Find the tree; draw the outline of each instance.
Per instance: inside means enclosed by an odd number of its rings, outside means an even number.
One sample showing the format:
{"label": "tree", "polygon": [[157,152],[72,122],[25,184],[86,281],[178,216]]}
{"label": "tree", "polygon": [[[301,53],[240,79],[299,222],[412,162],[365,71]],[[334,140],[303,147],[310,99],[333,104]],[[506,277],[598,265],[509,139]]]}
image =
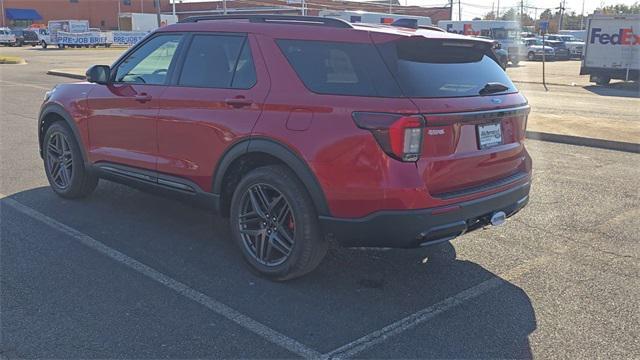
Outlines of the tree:
{"label": "tree", "polygon": [[510,8],[505,12],[503,14],[500,18],[502,20],[519,20],[519,16],[514,8]]}
{"label": "tree", "polygon": [[495,20],[496,18],[495,12],[493,11],[486,13],[483,17],[484,20]]}
{"label": "tree", "polygon": [[610,5],[598,8],[595,12],[598,14],[606,14],[610,15],[623,14],[640,14],[640,2],[636,2],[631,5],[620,4],[614,5]]}

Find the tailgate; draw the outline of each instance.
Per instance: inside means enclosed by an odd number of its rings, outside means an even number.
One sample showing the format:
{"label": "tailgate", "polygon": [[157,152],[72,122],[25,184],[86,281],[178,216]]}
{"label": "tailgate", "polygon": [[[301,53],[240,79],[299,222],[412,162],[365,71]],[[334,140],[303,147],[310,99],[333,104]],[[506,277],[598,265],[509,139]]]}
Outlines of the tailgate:
{"label": "tailgate", "polygon": [[[418,169],[429,192],[433,197],[448,198],[460,196],[516,181],[526,176],[526,155],[523,142],[525,137],[526,122],[530,107],[522,102],[523,98],[517,94],[504,96],[490,98],[511,103],[508,107],[482,106],[470,106],[476,110],[451,113],[434,111],[425,99],[414,99],[424,114],[426,121],[422,155],[418,163]],[[449,99],[446,103],[456,108],[469,107],[469,99]],[[492,102],[482,97],[472,102]]]}

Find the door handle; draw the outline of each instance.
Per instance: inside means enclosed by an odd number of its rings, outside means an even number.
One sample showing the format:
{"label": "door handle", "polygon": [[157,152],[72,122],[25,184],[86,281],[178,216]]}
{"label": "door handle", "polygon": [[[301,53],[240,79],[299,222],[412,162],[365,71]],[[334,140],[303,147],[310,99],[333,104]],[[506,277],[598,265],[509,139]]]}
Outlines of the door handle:
{"label": "door handle", "polygon": [[151,96],[146,93],[142,93],[135,95],[134,98],[137,101],[142,103],[150,101],[152,98],[152,96]]}
{"label": "door handle", "polygon": [[226,104],[231,106],[235,108],[240,108],[249,106],[253,104],[253,100],[247,99],[243,97],[238,97],[234,98],[226,99],[225,102]]}

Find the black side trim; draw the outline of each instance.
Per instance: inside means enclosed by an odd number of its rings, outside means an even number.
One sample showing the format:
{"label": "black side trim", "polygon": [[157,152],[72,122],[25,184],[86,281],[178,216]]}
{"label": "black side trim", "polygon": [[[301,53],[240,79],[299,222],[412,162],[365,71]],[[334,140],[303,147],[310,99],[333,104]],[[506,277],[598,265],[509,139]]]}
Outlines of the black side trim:
{"label": "black side trim", "polygon": [[57,115],[62,118],[72,131],[78,143],[85,165],[89,165],[88,158],[85,145],[79,131],[76,123],[68,112],[64,108],[64,107],[56,103],[49,103],[42,108],[38,120],[38,129],[39,151],[41,158],[43,157],[43,150],[42,148],[44,135],[43,129],[44,119],[51,114]]}
{"label": "black side trim", "polygon": [[462,190],[433,194],[433,196],[442,199],[449,199],[464,196],[483,191],[485,191],[500,187],[523,179],[528,176],[526,172],[520,171],[516,173],[501,179],[500,179],[487,183],[478,186],[467,188]]}
{"label": "black side trim", "polygon": [[196,184],[186,179],[181,178],[159,173],[152,171],[106,162],[100,162],[93,165],[98,175],[102,178],[144,190],[147,190],[169,196],[181,200],[194,201],[199,205],[215,211],[219,211],[219,196],[204,191]]}
{"label": "black side trim", "polygon": [[272,156],[280,160],[290,167],[306,187],[315,205],[319,216],[330,216],[329,209],[322,189],[317,179],[308,164],[289,147],[273,140],[264,138],[251,138],[240,142],[228,150],[223,156],[214,173],[213,181],[212,192],[218,196],[222,193],[222,188],[224,176],[226,172],[233,162],[242,156],[251,153],[264,153]]}

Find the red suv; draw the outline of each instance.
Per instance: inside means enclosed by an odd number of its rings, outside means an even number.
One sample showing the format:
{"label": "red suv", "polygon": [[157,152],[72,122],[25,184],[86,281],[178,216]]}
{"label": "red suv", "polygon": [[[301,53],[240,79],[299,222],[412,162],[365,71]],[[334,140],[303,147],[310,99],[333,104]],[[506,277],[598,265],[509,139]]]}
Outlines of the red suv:
{"label": "red suv", "polygon": [[337,19],[270,15],[196,17],[155,31],[110,66],[94,66],[87,71],[87,82],[59,85],[47,93],[39,118],[40,151],[51,188],[63,198],[80,198],[93,192],[100,178],[144,186],[197,199],[230,218],[232,235],[251,267],[269,278],[283,280],[303,275],[319,265],[332,238],[349,247],[419,247],[445,241],[488,224],[499,224],[527,204],[531,177],[531,160],[523,144],[529,106],[499,65],[490,41],[443,32],[433,28],[401,28],[385,25],[351,24]]}

